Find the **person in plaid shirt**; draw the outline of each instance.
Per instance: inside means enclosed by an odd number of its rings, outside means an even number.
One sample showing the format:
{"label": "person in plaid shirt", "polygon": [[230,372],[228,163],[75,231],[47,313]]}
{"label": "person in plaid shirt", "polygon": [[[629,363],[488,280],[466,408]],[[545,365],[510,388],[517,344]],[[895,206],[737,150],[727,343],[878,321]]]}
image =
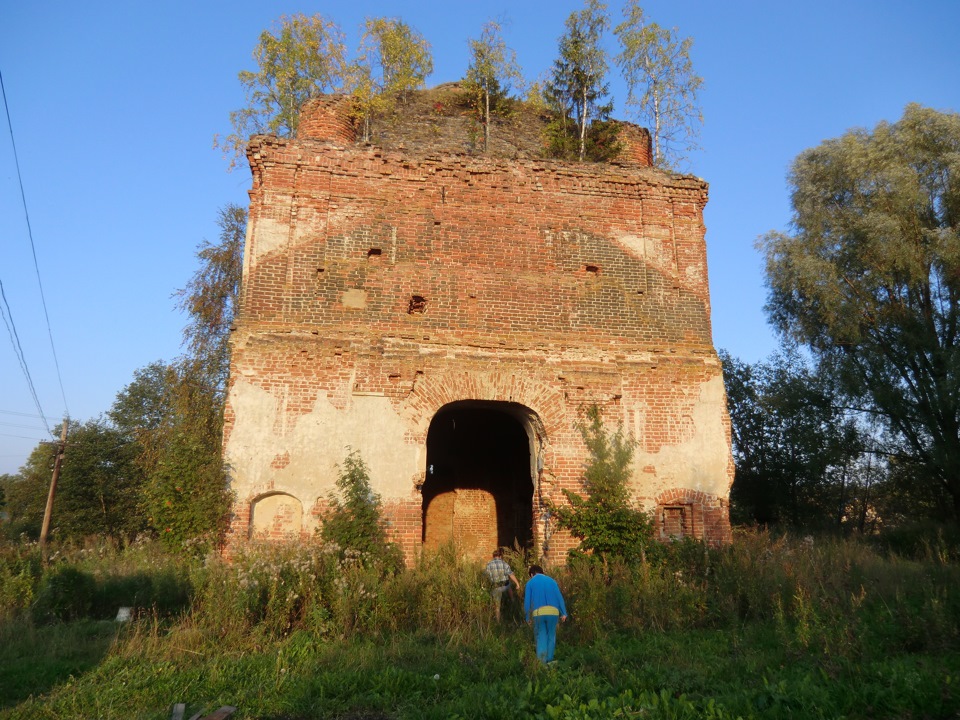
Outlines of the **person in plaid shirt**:
{"label": "person in plaid shirt", "polygon": [[494,604],[496,619],[500,619],[502,601],[504,593],[508,593],[509,597],[513,598],[513,585],[519,590],[519,583],[510,566],[503,558],[503,551],[499,548],[493,551],[492,558],[487,564],[484,571],[492,586],[491,594]]}

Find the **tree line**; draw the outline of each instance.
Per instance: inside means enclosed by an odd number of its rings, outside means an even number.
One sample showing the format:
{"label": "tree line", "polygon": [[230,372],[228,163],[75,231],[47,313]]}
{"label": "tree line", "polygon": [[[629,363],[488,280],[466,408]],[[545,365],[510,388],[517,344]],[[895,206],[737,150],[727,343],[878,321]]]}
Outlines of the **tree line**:
{"label": "tree line", "polygon": [[[218,212],[219,241],[201,243],[197,251],[198,269],[177,296],[177,305],[189,317],[184,332],[185,355],[171,362],[158,361],[136,371],[132,380],[118,395],[105,416],[84,422],[70,421],[54,509],[52,538],[63,541],[99,535],[127,542],[142,534],[154,535],[176,551],[193,546],[200,550],[218,543],[228,521],[231,498],[221,454],[224,400],[229,364],[228,333],[237,309],[246,223],[246,209],[229,204]],[[7,519],[0,526],[0,533],[10,539],[37,540],[58,445],[40,442],[17,474],[0,476],[0,497]]]}
{"label": "tree line", "polygon": [[920,521],[960,522],[960,211],[960,115],[909,104],[898,122],[881,122],[872,130],[857,128],[800,154],[788,175],[793,211],[789,232],[768,232],[757,244],[766,261],[767,315],[789,350],[755,366],[723,357],[736,467],[732,506],[742,521],[804,528],[812,526],[865,532]]}
{"label": "tree line", "polygon": [[[483,25],[478,36],[467,40],[469,63],[462,82],[471,98],[487,149],[494,116],[507,113],[513,90],[525,94],[524,100],[545,108],[554,116],[545,138],[545,153],[551,157],[584,161],[608,159],[617,153],[616,126],[608,121],[613,105],[607,80],[611,58],[604,46],[605,34],[612,29],[621,51],[612,59],[627,84],[626,114],[652,130],[654,165],[671,170],[687,160],[687,153],[696,148],[702,119],[697,97],[703,81],[693,70],[691,55],[692,40],[649,20],[637,0],[628,0],[623,7],[622,21],[613,27],[605,2],[586,0],[583,9],[570,13],[558,43],[558,57],[542,79],[526,83],[514,52],[504,41],[504,23],[492,20]],[[400,18],[367,17],[360,30],[360,41],[352,56],[348,51],[345,34],[336,22],[320,14],[281,17],[273,29],[263,31],[253,54],[256,69],[238,73],[247,97],[245,106],[229,114],[233,132],[214,140],[233,164],[242,158],[250,136],[264,134],[286,137],[295,135],[302,103],[323,93],[350,94],[362,141],[370,141],[373,126],[401,110],[411,91],[423,88],[434,67],[428,40]]]}

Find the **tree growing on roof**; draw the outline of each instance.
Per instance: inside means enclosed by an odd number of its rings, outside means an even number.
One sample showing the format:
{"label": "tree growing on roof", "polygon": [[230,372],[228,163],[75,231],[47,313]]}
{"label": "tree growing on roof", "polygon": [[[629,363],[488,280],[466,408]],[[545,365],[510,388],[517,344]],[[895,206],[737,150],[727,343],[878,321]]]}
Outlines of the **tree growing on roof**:
{"label": "tree growing on roof", "polygon": [[564,159],[601,160],[611,158],[619,149],[616,139],[616,126],[608,122],[613,103],[605,100],[609,97],[609,84],[605,81],[608,69],[606,52],[601,45],[603,34],[609,27],[606,5],[598,0],[588,0],[583,10],[572,12],[566,21],[566,30],[559,40],[559,56],[555,61],[544,91],[545,97],[558,116],[548,129],[551,155]]}
{"label": "tree growing on roof", "polygon": [[674,169],[687,159],[687,154],[698,147],[699,132],[703,119],[697,96],[703,84],[702,78],[694,72],[690,52],[693,42],[691,38],[678,39],[676,28],[669,29],[647,20],[638,0],[628,0],[623,9],[624,21],[613,30],[620,41],[621,51],[616,58],[616,63],[621,70],[628,87],[626,106],[651,131],[653,150],[653,165],[667,169]]}
{"label": "tree growing on roof", "polygon": [[479,39],[470,39],[468,43],[470,50],[471,61],[464,79],[467,90],[472,96],[484,133],[484,153],[489,150],[490,138],[491,116],[500,110],[508,98],[512,83],[520,83],[522,78],[515,52],[507,47],[502,35],[501,23],[490,21],[483,26]]}
{"label": "tree growing on roof", "polygon": [[391,113],[398,103],[403,103],[410,91],[424,87],[426,78],[433,72],[433,61],[429,44],[420,33],[399,18],[369,18],[365,21],[359,55],[349,69],[349,84],[356,103],[358,116],[362,124],[362,136],[364,141],[370,141],[372,121]]}
{"label": "tree growing on roof", "polygon": [[305,101],[324,93],[335,92],[343,88],[346,75],[346,53],[343,33],[334,22],[318,14],[307,16],[300,13],[280,18],[273,31],[263,30],[253,54],[256,70],[243,70],[238,75],[245,92],[247,105],[229,114],[233,132],[223,138],[217,137],[214,142],[230,160],[231,170],[244,154],[250,136],[261,134],[289,137],[295,134],[299,120],[299,111]]}

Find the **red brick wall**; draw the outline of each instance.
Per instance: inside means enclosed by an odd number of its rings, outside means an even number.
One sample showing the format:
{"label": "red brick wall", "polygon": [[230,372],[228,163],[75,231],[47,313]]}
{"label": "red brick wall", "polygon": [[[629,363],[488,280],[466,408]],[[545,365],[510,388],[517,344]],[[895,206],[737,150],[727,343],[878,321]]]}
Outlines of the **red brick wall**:
{"label": "red brick wall", "polygon": [[[401,442],[423,448],[430,419],[447,403],[465,400],[512,402],[527,408],[541,438],[543,470],[535,478],[533,527],[537,543],[542,543],[544,501],[562,501],[562,488],[578,490],[586,451],[575,424],[584,407],[596,402],[613,425],[622,421],[651,460],[637,471],[636,499],[650,507],[687,507],[691,533],[718,542],[730,538],[726,499],[732,477],[726,409],[716,407],[716,421],[724,423],[726,448],[710,447],[711,454],[727,452],[717,477],[691,479],[665,494],[663,484],[691,474],[688,468],[661,466],[656,454],[694,439],[702,388],[721,376],[712,342],[703,219],[708,187],[699,179],[649,169],[649,133],[627,128],[628,156],[616,164],[597,164],[392,151],[350,144],[352,129],[341,97],[314,102],[301,121],[299,140],[255,137],[249,149],[253,180],[241,304],[233,346],[231,386],[238,378],[283,401],[280,413],[263,421],[276,433],[312,411],[320,397],[347,414],[355,394],[385,396],[408,425]],[[404,479],[410,494],[385,498],[393,535],[412,558],[424,536],[419,476]],[[284,479],[298,467],[296,449],[278,447],[271,451],[271,472]],[[262,487],[234,467],[236,487],[247,503]],[[225,446],[243,408],[231,394],[226,415]],[[559,534],[551,540],[551,554],[558,559],[573,542]],[[487,545],[486,530],[465,520],[462,529]],[[237,511],[238,534],[245,517],[241,501]]]}
{"label": "red brick wall", "polygon": [[[387,156],[376,149],[344,148],[307,142],[301,147],[288,141],[257,139],[252,146],[255,157],[251,223],[271,220],[296,227],[284,252],[262,253],[255,240],[247,250],[257,256],[256,272],[247,276],[244,293],[257,298],[245,308],[244,322],[277,327],[300,325],[369,331],[372,323],[383,335],[430,334],[430,341],[482,341],[511,334],[511,345],[523,340],[542,344],[550,338],[576,333],[596,344],[611,342],[644,349],[711,347],[702,207],[707,199],[703,182],[683,177],[666,189],[656,171],[587,165],[574,169],[563,163],[509,162],[457,157],[415,160],[401,155]],[[344,301],[349,291],[362,300],[362,308]],[[422,311],[410,311],[413,298],[423,298]]]}
{"label": "red brick wall", "polygon": [[347,143],[353,142],[356,138],[356,122],[353,116],[353,103],[350,96],[334,95],[313,99],[306,104],[302,113],[297,131],[298,138],[315,138]]}

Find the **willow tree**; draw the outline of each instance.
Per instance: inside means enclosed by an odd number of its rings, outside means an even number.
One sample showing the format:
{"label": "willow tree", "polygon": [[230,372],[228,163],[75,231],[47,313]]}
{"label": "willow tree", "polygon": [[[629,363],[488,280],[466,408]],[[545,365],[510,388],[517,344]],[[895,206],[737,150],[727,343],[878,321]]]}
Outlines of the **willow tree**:
{"label": "willow tree", "polygon": [[484,132],[484,152],[489,151],[491,117],[508,97],[512,82],[521,82],[522,75],[513,50],[507,47],[502,35],[502,27],[500,23],[489,21],[483,27],[479,39],[472,39],[468,41],[471,59],[464,79],[467,90],[473,97]]}
{"label": "willow tree", "polygon": [[627,109],[652,131],[653,163],[656,167],[675,168],[686,159],[686,153],[697,148],[702,115],[697,96],[704,80],[693,71],[690,52],[693,42],[691,38],[678,39],[676,28],[668,29],[647,20],[637,0],[628,0],[623,9],[624,21],[614,29],[622,48],[615,60],[628,86]]}
{"label": "willow tree", "polygon": [[357,110],[362,124],[364,141],[370,140],[372,120],[392,112],[398,102],[405,101],[410,92],[424,86],[426,78],[433,72],[433,61],[429,44],[418,31],[398,18],[369,18],[365,21],[358,58],[351,66],[349,84],[357,105]]}
{"label": "willow tree", "polygon": [[239,73],[239,80],[245,91],[247,105],[229,114],[233,132],[224,138],[216,138],[215,143],[231,160],[231,169],[244,152],[249,138],[254,135],[265,134],[287,137],[294,135],[298,126],[300,109],[304,102],[316,96],[343,89],[347,66],[343,32],[334,22],[320,15],[296,15],[280,17],[273,31],[263,30],[253,54],[256,71],[244,70]]}
{"label": "willow tree", "polygon": [[794,213],[790,233],[771,232],[761,239],[769,288],[768,315],[782,332],[806,345],[820,362],[829,364],[849,393],[886,422],[895,440],[889,451],[899,469],[909,468],[915,494],[926,494],[936,505],[939,515],[960,521],[960,115],[910,104],[897,123],[880,122],[872,131],[857,128],[802,153],[794,162],[789,178]]}

